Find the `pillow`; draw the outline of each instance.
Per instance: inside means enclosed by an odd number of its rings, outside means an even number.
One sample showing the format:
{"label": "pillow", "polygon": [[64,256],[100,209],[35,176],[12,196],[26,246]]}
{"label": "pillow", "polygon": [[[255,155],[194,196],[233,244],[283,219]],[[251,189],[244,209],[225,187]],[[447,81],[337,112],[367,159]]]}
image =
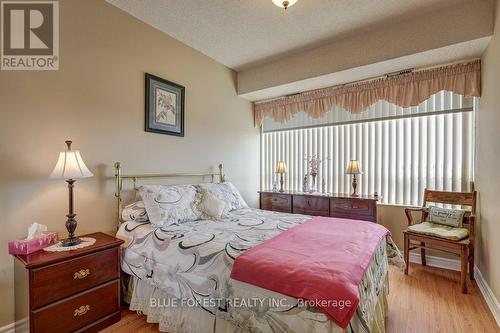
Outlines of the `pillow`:
{"label": "pillow", "polygon": [[197,220],[200,218],[200,214],[193,208],[197,205],[196,194],[196,188],[192,185],[144,185],[139,188],[139,192],[141,196],[151,223],[158,226]]}
{"label": "pillow", "polygon": [[149,220],[143,201],[139,201],[128,205],[123,208],[122,213],[122,220],[125,221],[148,222]]}
{"label": "pillow", "polygon": [[247,204],[244,200],[239,192],[233,184],[229,182],[225,182],[221,183],[204,183],[197,185],[200,190],[209,192],[219,199],[225,202],[228,206],[229,211],[236,209],[248,208]]}
{"label": "pillow", "polygon": [[213,218],[218,219],[222,218],[229,210],[227,203],[225,201],[218,199],[215,195],[205,190],[202,194],[201,199],[198,205],[198,209],[202,212],[202,218],[209,219]]}
{"label": "pillow", "polygon": [[436,223],[453,227],[462,228],[463,220],[464,215],[465,211],[456,209],[448,209],[442,208],[435,206],[429,206],[429,212],[428,221]]}

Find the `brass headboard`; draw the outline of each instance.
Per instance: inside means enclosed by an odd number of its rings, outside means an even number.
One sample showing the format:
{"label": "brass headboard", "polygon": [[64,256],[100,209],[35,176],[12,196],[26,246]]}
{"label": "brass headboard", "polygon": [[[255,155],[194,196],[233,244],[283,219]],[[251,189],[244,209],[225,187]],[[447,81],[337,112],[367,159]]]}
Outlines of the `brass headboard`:
{"label": "brass headboard", "polygon": [[136,184],[138,180],[143,179],[159,178],[198,177],[211,177],[212,182],[215,182],[215,177],[218,176],[220,182],[225,182],[224,168],[222,163],[218,165],[219,172],[195,173],[177,173],[155,174],[143,174],[123,175],[122,172],[121,163],[116,161],[114,165],[115,173],[115,196],[117,200],[117,217],[118,225],[123,222],[121,217],[122,207],[122,185],[124,180],[131,180],[134,184],[134,188],[136,188]]}

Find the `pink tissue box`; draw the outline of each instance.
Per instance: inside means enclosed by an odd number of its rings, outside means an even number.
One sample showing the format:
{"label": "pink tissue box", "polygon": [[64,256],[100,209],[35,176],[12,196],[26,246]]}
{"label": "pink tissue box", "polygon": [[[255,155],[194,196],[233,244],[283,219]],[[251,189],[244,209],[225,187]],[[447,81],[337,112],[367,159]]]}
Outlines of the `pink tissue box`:
{"label": "pink tissue box", "polygon": [[40,236],[29,240],[25,239],[9,241],[8,246],[9,254],[16,255],[26,255],[40,250],[58,241],[58,232],[46,232]]}

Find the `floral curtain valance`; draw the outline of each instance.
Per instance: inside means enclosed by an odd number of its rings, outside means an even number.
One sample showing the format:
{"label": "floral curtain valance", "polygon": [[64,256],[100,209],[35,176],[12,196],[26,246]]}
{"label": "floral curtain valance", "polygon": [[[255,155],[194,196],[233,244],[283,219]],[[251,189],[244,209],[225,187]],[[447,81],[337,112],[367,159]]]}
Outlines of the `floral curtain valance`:
{"label": "floral curtain valance", "polygon": [[264,118],[269,117],[278,122],[284,123],[297,113],[303,111],[313,118],[321,118],[335,106],[339,106],[352,113],[358,113],[362,112],[379,100],[385,100],[401,107],[417,106],[434,94],[442,90],[449,91],[466,96],[480,97],[480,77],[481,67],[480,60],[423,70],[395,77],[385,78],[348,85],[331,87],[303,93],[293,96],[267,101],[254,103],[254,119],[256,127],[260,126]]}

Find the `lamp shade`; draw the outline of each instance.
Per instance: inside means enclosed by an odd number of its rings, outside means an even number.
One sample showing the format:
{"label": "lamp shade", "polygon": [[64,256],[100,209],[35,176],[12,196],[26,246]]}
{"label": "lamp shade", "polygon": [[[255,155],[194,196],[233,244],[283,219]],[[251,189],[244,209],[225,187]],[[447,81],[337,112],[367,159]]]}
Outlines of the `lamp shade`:
{"label": "lamp shade", "polygon": [[348,165],[347,167],[346,174],[363,174],[363,172],[361,170],[360,162],[357,160],[350,160]]}
{"label": "lamp shade", "polygon": [[93,175],[87,167],[83,161],[79,151],[77,150],[71,150],[71,141],[66,141],[68,146],[68,150],[60,152],[58,160],[52,172],[49,177],[51,179],[78,179],[92,177]]}
{"label": "lamp shade", "polygon": [[276,169],[276,173],[286,173],[286,165],[284,161],[279,161],[277,164]]}

